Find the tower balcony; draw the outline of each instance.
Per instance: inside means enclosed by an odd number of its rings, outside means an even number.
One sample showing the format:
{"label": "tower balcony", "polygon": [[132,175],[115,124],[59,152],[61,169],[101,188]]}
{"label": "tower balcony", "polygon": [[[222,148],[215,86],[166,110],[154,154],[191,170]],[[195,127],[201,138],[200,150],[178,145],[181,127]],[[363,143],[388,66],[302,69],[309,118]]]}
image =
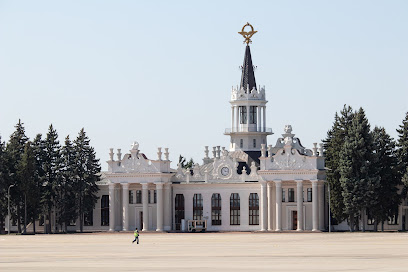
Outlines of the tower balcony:
{"label": "tower balcony", "polygon": [[244,127],[240,127],[226,128],[224,134],[224,135],[228,135],[237,133],[260,133],[269,135],[273,135],[272,128],[260,127],[250,127],[242,126]]}

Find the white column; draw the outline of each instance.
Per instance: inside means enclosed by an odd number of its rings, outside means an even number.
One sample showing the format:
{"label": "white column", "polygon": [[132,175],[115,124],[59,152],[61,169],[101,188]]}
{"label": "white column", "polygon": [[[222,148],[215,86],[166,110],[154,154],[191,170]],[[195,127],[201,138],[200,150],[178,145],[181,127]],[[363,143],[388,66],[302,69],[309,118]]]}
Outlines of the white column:
{"label": "white column", "polygon": [[258,131],[261,131],[261,108],[259,105],[257,108],[257,123]]}
{"label": "white column", "polygon": [[267,186],[266,182],[261,182],[261,223],[261,231],[265,231],[267,230],[268,214],[268,210],[267,191]]}
{"label": "white column", "polygon": [[157,202],[157,212],[156,210],[157,216],[157,226],[156,231],[163,231],[163,185],[162,183],[158,183],[156,184]]}
{"label": "white column", "polygon": [[312,212],[313,222],[312,231],[318,231],[319,229],[319,223],[318,204],[319,199],[318,188],[318,181],[316,180],[312,180]]}
{"label": "white column", "polygon": [[295,180],[297,184],[297,231],[302,231],[304,230],[303,223],[303,181],[301,180]]}
{"label": "white column", "polygon": [[276,226],[275,231],[281,231],[282,229],[282,219],[281,221],[282,215],[282,185],[281,180],[276,180],[278,181],[273,181],[275,182],[276,196]]}
{"label": "white column", "polygon": [[170,183],[166,183],[164,186],[164,208],[165,206],[164,213],[164,230],[166,231],[170,231],[172,227],[171,219],[172,211],[171,189],[171,185]]}
{"label": "white column", "polygon": [[235,132],[238,132],[239,130],[239,107],[237,106],[235,106],[235,124],[236,122],[235,128],[236,128]]}
{"label": "white column", "polygon": [[263,108],[263,131],[266,131],[266,107],[265,106],[261,107]]}
{"label": "white column", "polygon": [[249,119],[250,115],[250,106],[248,105],[246,106],[247,112],[247,125],[251,124],[250,123],[250,117]]}
{"label": "white column", "polygon": [[319,184],[318,186],[319,196],[319,200],[318,198],[319,204],[319,229],[323,231],[324,229],[325,231],[325,195],[324,184]]}
{"label": "white column", "polygon": [[149,227],[148,225],[149,223],[148,216],[149,218],[148,207],[148,185],[147,183],[143,183],[142,186],[142,196],[143,214],[143,226],[142,231],[147,231]]}
{"label": "white column", "polygon": [[268,231],[272,231],[273,230],[272,213],[272,184],[268,182],[267,184],[267,188],[268,208]]}
{"label": "white column", "polygon": [[109,185],[109,231],[115,231],[115,192],[115,185],[116,184],[112,183],[110,184]]}
{"label": "white column", "polygon": [[231,118],[231,132],[233,132],[234,124],[235,124],[234,119],[234,115],[235,117],[234,113],[235,107],[233,106],[231,106],[231,115],[232,113]]}
{"label": "white column", "polygon": [[122,189],[123,197],[122,195],[123,204],[122,202],[123,211],[122,230],[125,231],[129,230],[129,184],[127,183],[122,183]]}

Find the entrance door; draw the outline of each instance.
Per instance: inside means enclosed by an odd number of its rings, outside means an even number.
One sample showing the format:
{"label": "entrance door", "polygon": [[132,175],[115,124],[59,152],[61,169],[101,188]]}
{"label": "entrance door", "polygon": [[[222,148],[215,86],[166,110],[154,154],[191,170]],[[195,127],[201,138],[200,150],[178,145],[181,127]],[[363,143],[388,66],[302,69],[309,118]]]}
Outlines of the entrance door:
{"label": "entrance door", "polygon": [[139,221],[140,223],[139,226],[140,224],[139,229],[140,230],[144,229],[143,228],[143,213],[141,210],[140,214],[139,219],[140,217],[140,221]]}
{"label": "entrance door", "polygon": [[176,230],[180,230],[181,228],[181,220],[184,219],[184,195],[182,194],[177,194],[175,200],[175,224]]}
{"label": "entrance door", "polygon": [[297,230],[297,211],[292,211],[292,230]]}

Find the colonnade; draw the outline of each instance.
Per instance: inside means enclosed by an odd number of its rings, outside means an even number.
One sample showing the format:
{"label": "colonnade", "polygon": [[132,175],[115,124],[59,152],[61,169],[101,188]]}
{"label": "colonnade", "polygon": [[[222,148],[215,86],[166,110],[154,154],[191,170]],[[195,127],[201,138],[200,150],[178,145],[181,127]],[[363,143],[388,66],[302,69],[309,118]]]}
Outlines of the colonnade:
{"label": "colonnade", "polygon": [[[239,112],[239,105],[235,105],[231,107],[231,132],[241,132],[240,128],[240,124],[239,117],[240,119]],[[260,132],[264,132],[266,125],[266,106],[256,106],[257,108],[257,131]],[[250,105],[245,105],[247,114],[246,126],[250,124],[250,118],[249,120],[250,112]]]}
{"label": "colonnade", "polygon": [[[282,180],[275,180],[271,182],[261,182],[261,196],[260,200],[261,216],[261,231],[282,231]],[[312,231],[324,230],[324,187],[323,183],[316,180],[309,180],[312,184]],[[297,231],[301,231],[305,230],[304,219],[304,211],[303,188],[304,180],[295,180],[297,189],[296,196],[297,226]],[[272,216],[273,212],[273,206],[275,206],[274,216],[275,214],[275,226],[273,226],[273,220]],[[275,187],[275,203],[272,202],[273,194],[273,187]]]}
{"label": "colonnade", "polygon": [[[155,186],[157,203],[156,204],[156,226],[157,224],[156,230],[158,232],[171,229],[171,187],[169,183],[141,183],[142,187],[142,204],[143,214],[142,231],[147,231],[151,230],[149,227],[149,199],[148,201],[149,193],[149,185],[154,184]],[[119,185],[122,190],[122,202],[120,206],[122,209],[122,222],[120,230],[129,231],[129,187],[131,183],[120,183]],[[116,198],[115,190],[119,189],[115,183],[111,183],[109,186],[109,231],[113,231],[117,230],[117,219],[115,215],[117,206],[119,202]]]}

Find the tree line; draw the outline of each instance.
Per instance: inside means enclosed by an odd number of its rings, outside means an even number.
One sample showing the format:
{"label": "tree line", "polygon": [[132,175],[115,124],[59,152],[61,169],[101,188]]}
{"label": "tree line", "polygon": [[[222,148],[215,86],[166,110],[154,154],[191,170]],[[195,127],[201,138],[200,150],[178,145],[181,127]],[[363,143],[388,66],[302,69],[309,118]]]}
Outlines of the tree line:
{"label": "tree line", "polygon": [[[44,221],[44,233],[50,233],[57,229],[67,233],[67,225],[79,218],[81,232],[83,231],[84,217],[92,212],[97,201],[98,187],[96,183],[100,180],[100,174],[101,168],[93,147],[83,128],[79,132],[77,138],[73,141],[67,136],[62,146],[59,141],[57,132],[51,123],[44,139],[40,133],[31,141],[25,134],[24,124],[19,120],[8,142],[3,142],[0,136],[0,229],[4,232],[5,221],[8,211],[8,191],[10,191],[10,205],[12,221],[17,223],[18,233],[25,233],[28,226],[32,224],[33,232],[36,233],[35,222],[39,220]],[[55,225],[53,225],[52,214],[55,218]]]}
{"label": "tree line", "polygon": [[326,139],[324,139],[325,159],[327,170],[327,178],[330,188],[330,200],[332,217],[339,222],[346,220],[351,231],[358,230],[361,225],[363,232],[365,224],[364,219],[366,214],[377,231],[378,225],[384,226],[384,222],[396,217],[398,213],[398,208],[402,200],[407,196],[408,180],[408,111],[398,130],[398,140],[396,141],[388,134],[383,127],[375,127],[371,129],[363,108],[356,111],[346,104],[339,114],[336,112],[332,128],[328,131]]}

